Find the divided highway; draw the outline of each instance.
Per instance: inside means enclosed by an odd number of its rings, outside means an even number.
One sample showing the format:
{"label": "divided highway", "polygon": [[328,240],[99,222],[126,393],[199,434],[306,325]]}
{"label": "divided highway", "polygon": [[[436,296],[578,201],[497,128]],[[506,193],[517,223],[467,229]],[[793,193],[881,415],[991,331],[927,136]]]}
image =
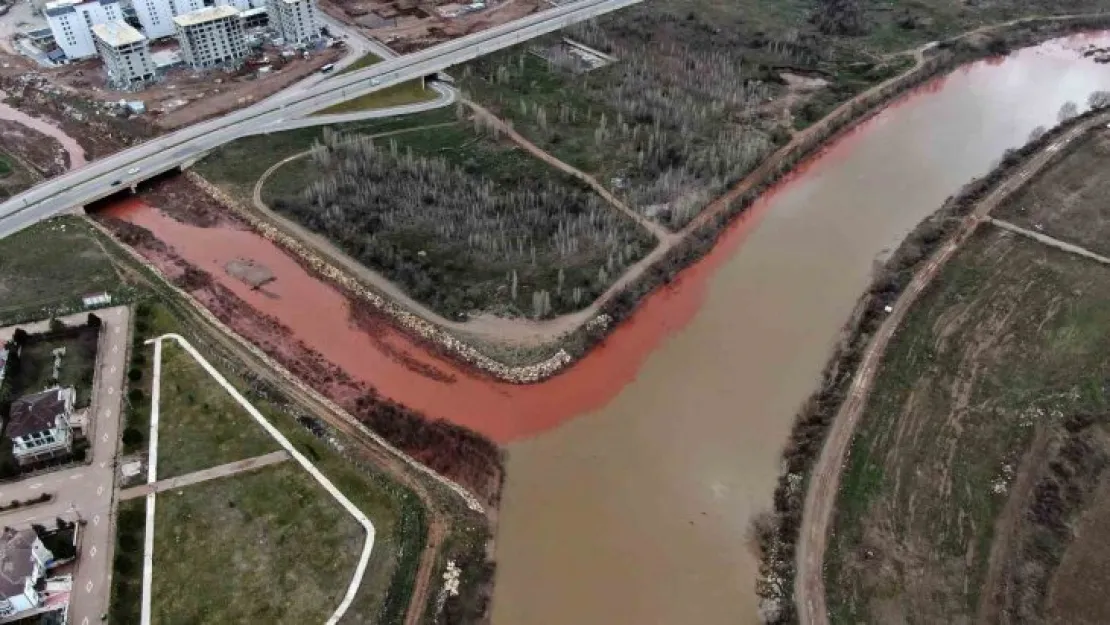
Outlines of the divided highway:
{"label": "divided highway", "polygon": [[578,0],[567,4],[411,54],[387,60],[367,68],[331,78],[309,91],[296,90],[283,92],[247,108],[148,141],[42,183],[0,205],[0,237],[6,236],[45,218],[84,205],[183,164],[225,143],[244,136],[283,130],[287,122],[343,101],[419,77],[430,75],[450,67],[641,1],[637,0]]}

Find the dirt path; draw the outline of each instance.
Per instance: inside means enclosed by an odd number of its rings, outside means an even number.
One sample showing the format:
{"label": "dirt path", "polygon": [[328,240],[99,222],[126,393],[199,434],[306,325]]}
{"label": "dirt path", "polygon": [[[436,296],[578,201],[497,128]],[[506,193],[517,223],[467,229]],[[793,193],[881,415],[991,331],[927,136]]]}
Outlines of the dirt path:
{"label": "dirt path", "polygon": [[988,218],[991,223],[1003,229],[1017,234],[1051,247],[1110,266],[1110,258],[1097,254],[1077,245],[1062,241],[1042,233],[1026,229],[1011,223],[993,218]]}
{"label": "dirt path", "polygon": [[286,451],[276,451],[268,454],[224,464],[175,477],[126,489],[119,492],[118,496],[120,501],[143,497],[150,494],[197,484],[212,480],[232,476],[243,472],[261,468],[282,462],[291,458]]}
{"label": "dirt path", "polygon": [[1094,127],[1110,121],[1110,113],[1105,113],[1080,124],[1043,149],[983,199],[964,221],[961,228],[917,272],[865,350],[847,395],[830,428],[821,453],[810,474],[796,557],[796,573],[795,596],[800,622],[804,625],[827,625],[828,617],[823,572],[827,538],[839,487],[840,476],[857,423],[862,415],[880,363],[888,343],[908,311],[944,265],[974,232],[980,223],[987,221],[993,209],[1045,167],[1061,149]]}
{"label": "dirt path", "polygon": [[609,203],[652,234],[661,242],[678,238],[678,236],[624,204],[594,177],[562,161],[548,152],[540,148],[518,133],[514,128],[480,105],[467,99],[461,99],[462,103],[488,124],[494,127],[534,157],[563,172],[584,182]]}

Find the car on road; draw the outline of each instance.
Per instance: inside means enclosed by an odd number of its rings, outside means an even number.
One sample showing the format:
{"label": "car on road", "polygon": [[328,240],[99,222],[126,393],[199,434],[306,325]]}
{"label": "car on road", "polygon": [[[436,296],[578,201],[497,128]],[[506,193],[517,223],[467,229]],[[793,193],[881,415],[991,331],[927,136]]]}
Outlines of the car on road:
{"label": "car on road", "polygon": [[129,169],[125,172],[129,175],[133,175],[138,173],[141,169],[138,167],[133,167]]}
{"label": "car on road", "polygon": [[110,183],[110,186],[118,186],[120,185],[122,181],[120,180],[115,180]]}
{"label": "car on road", "polygon": [[376,86],[380,84],[381,82],[380,78],[375,77],[370,79],[369,84],[372,86]]}

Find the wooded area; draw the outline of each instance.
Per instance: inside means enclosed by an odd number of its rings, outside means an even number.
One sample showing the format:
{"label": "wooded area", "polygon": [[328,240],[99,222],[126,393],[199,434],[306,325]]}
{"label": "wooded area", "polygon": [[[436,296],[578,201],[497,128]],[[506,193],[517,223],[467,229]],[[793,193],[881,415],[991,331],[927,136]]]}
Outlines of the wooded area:
{"label": "wooded area", "polygon": [[332,240],[351,256],[402,286],[410,295],[444,315],[461,320],[474,313],[491,312],[506,316],[544,317],[574,310],[590,303],[629,265],[649,251],[652,242],[648,234],[593,193],[573,183],[554,180],[494,180],[478,166],[457,165],[440,156],[420,156],[390,140],[379,145],[366,136],[344,136],[327,130],[311,152],[312,182],[302,192],[281,194],[272,200],[274,209]]}

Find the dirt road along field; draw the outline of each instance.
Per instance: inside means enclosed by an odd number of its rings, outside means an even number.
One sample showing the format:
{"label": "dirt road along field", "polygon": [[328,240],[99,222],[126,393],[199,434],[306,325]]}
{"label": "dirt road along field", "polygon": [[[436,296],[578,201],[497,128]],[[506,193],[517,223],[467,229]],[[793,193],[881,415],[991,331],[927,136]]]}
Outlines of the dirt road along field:
{"label": "dirt road along field", "polygon": [[1045,167],[1060,150],[1093,128],[1107,123],[1110,117],[1109,112],[1083,122],[1047,146],[981,201],[956,234],[938,250],[917,273],[895,304],[889,316],[872,339],[864,353],[846,398],[829,430],[821,455],[810,473],[803,517],[796,557],[796,601],[802,625],[824,625],[829,622],[824,579],[824,558],[832,517],[847,453],[857,425],[864,411],[878,369],[888,344],[909,310],[945,264],[999,203],[1017,190]]}

